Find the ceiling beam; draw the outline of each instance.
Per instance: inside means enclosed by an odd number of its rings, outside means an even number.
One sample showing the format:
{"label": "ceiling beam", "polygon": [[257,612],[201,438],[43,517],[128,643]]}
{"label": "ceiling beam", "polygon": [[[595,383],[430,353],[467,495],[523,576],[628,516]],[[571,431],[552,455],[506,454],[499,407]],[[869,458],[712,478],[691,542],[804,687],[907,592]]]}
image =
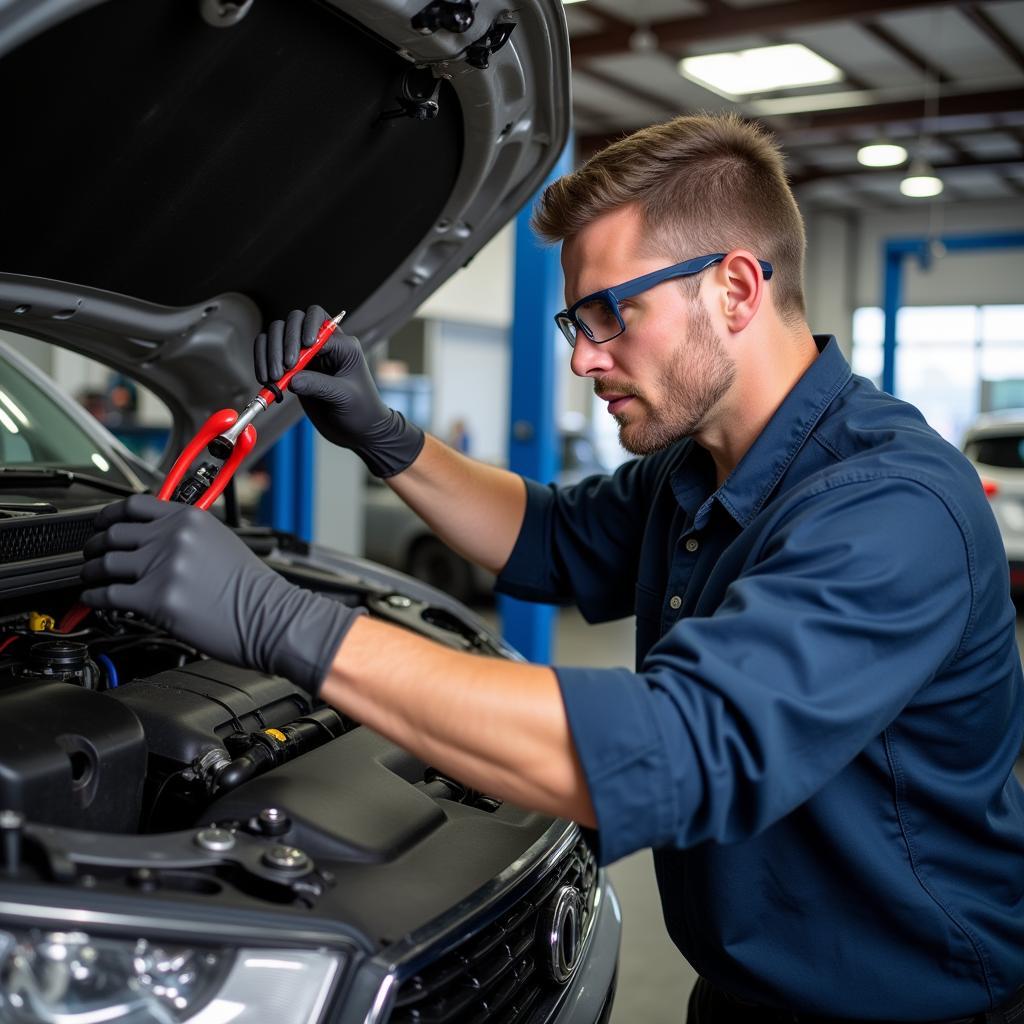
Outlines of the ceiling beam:
{"label": "ceiling beam", "polygon": [[[936,6],[936,0],[784,0],[780,2],[745,8],[724,8],[716,4],[703,14],[652,22],[643,27],[655,35],[658,48],[671,51],[693,42],[760,33],[778,33],[791,28],[843,19],[864,19],[895,11]],[[629,51],[631,38],[639,26],[621,23],[602,31],[573,39],[570,46],[574,64],[579,60]]]}
{"label": "ceiling beam", "polygon": [[926,74],[929,78],[942,84],[948,84],[953,80],[948,74],[894,34],[877,23],[871,22],[862,22],[860,27],[882,44],[903,58],[906,62]]}
{"label": "ceiling beam", "polygon": [[999,26],[992,18],[975,3],[961,2],[958,6],[959,11],[1012,61],[1019,68],[1024,70],[1024,52]]}
{"label": "ceiling beam", "polygon": [[586,66],[575,73],[591,78],[620,92],[624,95],[655,108],[654,118],[667,118],[689,112],[680,105],[674,104],[670,99],[612,75],[599,70],[591,66]]}
{"label": "ceiling beam", "polygon": [[[798,144],[802,133],[807,130],[853,127],[863,125],[879,127],[892,122],[900,122],[914,129],[917,135],[924,120],[924,100],[909,100],[793,115],[782,118],[750,118],[761,121],[784,144]],[[1021,109],[1019,91],[1003,90],[992,92],[972,93],[938,97],[936,118],[924,126],[931,136],[942,137],[942,127],[933,122],[945,117],[1016,112]],[[610,135],[579,136],[580,151],[593,152],[626,133],[645,126],[650,122],[634,125],[624,125]],[[1024,147],[1024,133],[1018,127],[996,124],[977,132],[1001,132],[1013,136]],[[622,83],[610,76],[601,76],[608,84],[620,88]],[[660,108],[665,109],[667,101],[659,99]]]}
{"label": "ceiling beam", "polygon": [[[895,121],[918,122],[925,120],[925,105],[922,99],[883,102],[855,107],[810,112],[769,119],[772,123],[779,121],[793,128],[838,128],[863,124],[882,124]],[[1021,110],[1020,90],[1007,89],[983,92],[940,95],[934,102],[935,118],[1001,113]]]}
{"label": "ceiling beam", "polygon": [[[902,171],[903,167],[890,167],[876,168],[859,166],[848,169],[836,169],[808,170],[791,176],[790,185],[795,188],[813,182],[841,178],[898,173]],[[942,162],[934,162],[930,165],[937,171],[963,169],[986,169],[1000,174],[1008,169],[1024,167],[1024,161],[994,161],[981,158],[972,158],[966,154],[953,160]]]}

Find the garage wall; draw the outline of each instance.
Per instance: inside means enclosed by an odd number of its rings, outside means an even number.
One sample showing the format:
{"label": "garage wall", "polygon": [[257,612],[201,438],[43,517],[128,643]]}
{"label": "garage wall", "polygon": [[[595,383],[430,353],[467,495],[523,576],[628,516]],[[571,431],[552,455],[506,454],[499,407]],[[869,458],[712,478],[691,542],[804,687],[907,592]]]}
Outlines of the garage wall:
{"label": "garage wall", "polygon": [[428,334],[428,370],[434,383],[431,432],[450,443],[454,423],[459,420],[466,424],[469,440],[469,454],[475,458],[501,465],[507,463],[510,378],[509,368],[510,354],[507,328],[445,321],[433,325]]}
{"label": "garage wall", "polygon": [[[954,254],[936,261],[930,271],[922,272],[914,261],[907,261],[904,280],[904,302],[909,305],[940,305],[1012,303],[1024,300],[1024,249]],[[855,301],[858,306],[881,304],[883,267],[882,246],[886,238],[927,235],[931,221],[928,209],[917,211],[886,211],[863,216],[860,225],[860,240]],[[1012,202],[993,204],[953,204],[937,207],[933,230],[935,234],[971,234],[1014,231],[1024,232],[1024,199]]]}
{"label": "garage wall", "polygon": [[[472,455],[501,462],[507,459],[508,410],[510,355],[508,339],[513,318],[515,241],[514,225],[509,225],[485,246],[469,265],[459,271],[416,312],[418,317],[433,323],[429,330],[433,355],[434,407],[432,430],[445,440],[452,421],[472,407],[471,433],[475,434]],[[559,334],[555,347],[558,414],[574,414],[574,422],[591,415],[592,388],[589,383],[574,376],[569,367],[570,351]],[[500,353],[496,335],[488,332],[496,328],[502,328]],[[481,353],[473,354],[474,336],[481,345]],[[483,329],[473,334],[474,325]]]}
{"label": "garage wall", "polygon": [[818,212],[806,216],[807,253],[805,269],[805,294],[808,322],[813,333],[834,334],[848,358],[852,349],[851,331],[860,231],[857,218],[849,214]]}
{"label": "garage wall", "polygon": [[[880,306],[883,300],[883,246],[886,239],[927,235],[930,227],[938,234],[971,234],[1024,230],[1024,200],[992,204],[949,204],[931,213],[929,205],[907,210],[889,209],[871,213],[806,211],[808,246],[806,285],[809,323],[814,331],[836,333],[845,347],[848,342],[853,311],[860,306]],[[913,260],[905,263],[903,302],[908,305],[999,304],[1024,302],[1024,250],[995,250],[972,253],[954,253],[936,261],[929,271],[922,271]]]}

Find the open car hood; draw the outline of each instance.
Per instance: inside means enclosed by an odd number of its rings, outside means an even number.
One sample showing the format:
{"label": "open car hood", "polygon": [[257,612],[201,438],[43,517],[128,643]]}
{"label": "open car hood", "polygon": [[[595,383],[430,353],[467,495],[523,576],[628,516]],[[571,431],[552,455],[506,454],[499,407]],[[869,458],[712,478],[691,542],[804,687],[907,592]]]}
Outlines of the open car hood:
{"label": "open car hood", "polygon": [[[140,381],[166,402],[176,420],[165,458],[169,462],[212,410],[241,407],[255,392],[250,343],[262,324],[313,303],[348,312],[345,328],[369,347],[407,321],[417,307],[508,221],[543,181],[569,136],[568,41],[559,0],[416,0],[10,0],[0,7],[0,93],[10,97],[0,187],[7,199],[0,249],[0,326],[86,354]],[[297,401],[271,407],[257,422],[262,450],[301,414]]]}

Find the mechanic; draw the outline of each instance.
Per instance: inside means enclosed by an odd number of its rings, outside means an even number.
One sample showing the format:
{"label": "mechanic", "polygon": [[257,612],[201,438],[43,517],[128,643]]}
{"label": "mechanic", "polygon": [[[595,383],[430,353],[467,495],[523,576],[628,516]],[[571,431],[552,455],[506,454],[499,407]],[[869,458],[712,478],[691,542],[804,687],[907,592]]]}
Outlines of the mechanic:
{"label": "mechanic", "polygon": [[[591,828],[601,864],[652,847],[668,932],[700,976],[689,1006],[690,1021],[1024,1021],[1024,793],[1011,772],[1024,729],[1024,691],[1003,547],[976,473],[913,409],[853,375],[834,338],[810,334],[802,292],[804,228],[772,138],[733,116],[685,116],[621,139],[545,190],[534,217],[540,235],[561,244],[568,308],[557,319],[573,346],[572,367],[607,403],[634,461],[573,487],[542,486],[449,449],[382,404],[357,340],[339,333],[292,386],[322,436],[355,452],[459,552],[499,575],[499,590],[527,599],[576,603],[590,622],[637,616],[636,670],[533,666],[453,651],[287,583],[211,515],[139,495],[101,512],[83,571],[87,603],[139,613],[213,656],[286,677],[445,772],[481,791]],[[256,377],[275,380],[310,342],[327,314],[317,306],[273,323],[255,343]]]}

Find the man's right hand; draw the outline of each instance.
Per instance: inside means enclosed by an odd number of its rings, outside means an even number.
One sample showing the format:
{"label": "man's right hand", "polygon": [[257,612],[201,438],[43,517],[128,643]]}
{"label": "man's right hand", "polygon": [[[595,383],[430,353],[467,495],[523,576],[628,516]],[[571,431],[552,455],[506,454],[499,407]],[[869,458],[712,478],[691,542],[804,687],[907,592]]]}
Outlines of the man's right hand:
{"label": "man's right hand", "polygon": [[[350,449],[362,459],[371,473],[384,479],[404,471],[419,455],[424,443],[424,432],[382,402],[358,341],[338,329],[306,368],[291,379],[290,388],[300,399],[304,411],[320,434],[333,443]],[[305,313],[295,309],[283,320],[272,321],[265,333],[258,335],[254,343],[255,374],[260,383],[274,382],[296,363],[301,349],[312,346],[321,325],[329,316],[321,307],[313,305]]]}

